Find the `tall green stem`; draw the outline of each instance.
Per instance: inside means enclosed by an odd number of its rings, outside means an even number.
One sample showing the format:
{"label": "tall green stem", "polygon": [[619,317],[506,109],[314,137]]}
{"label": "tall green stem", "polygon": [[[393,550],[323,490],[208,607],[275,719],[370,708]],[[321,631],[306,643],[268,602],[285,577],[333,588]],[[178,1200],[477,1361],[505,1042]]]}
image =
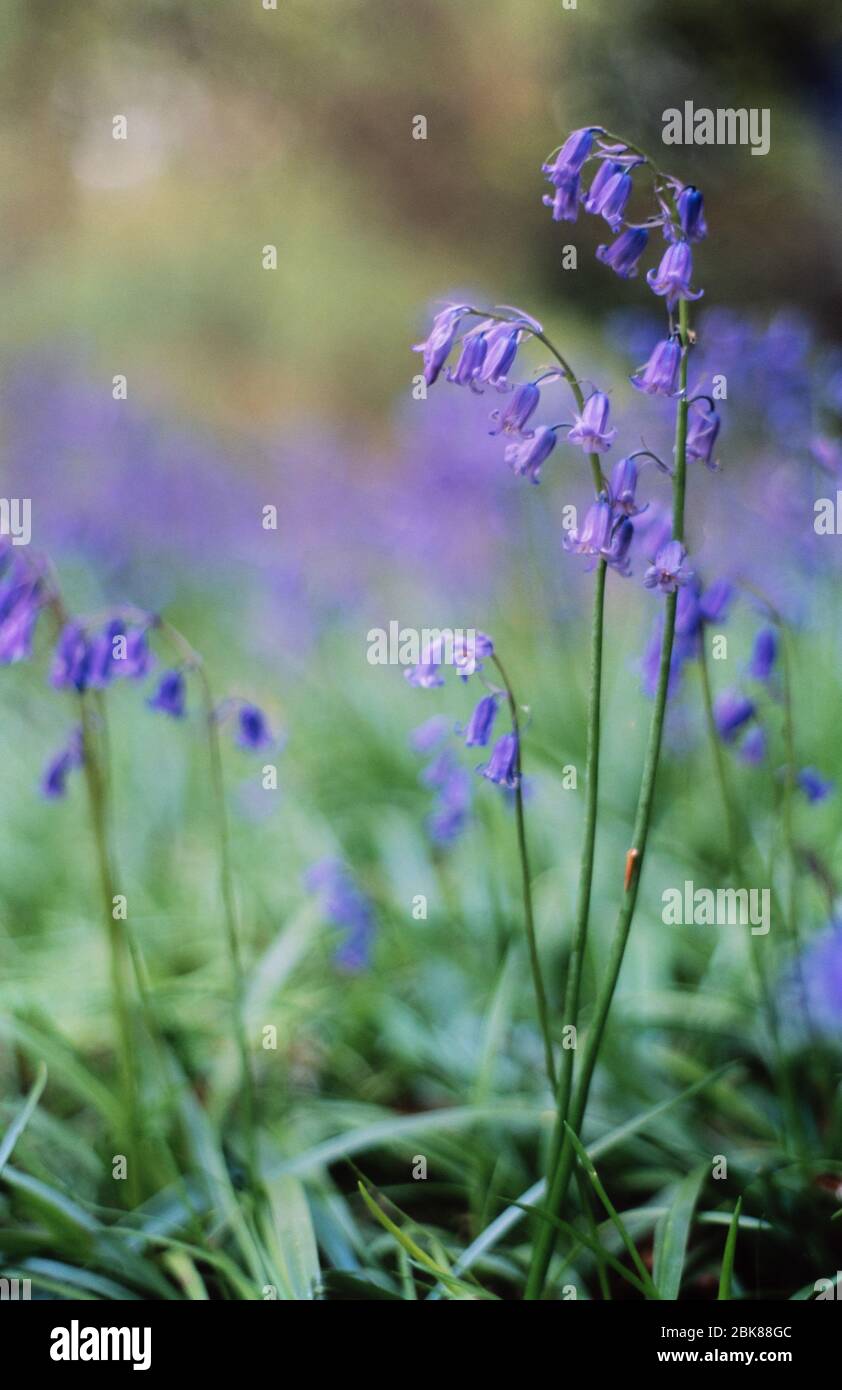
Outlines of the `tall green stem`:
{"label": "tall green stem", "polygon": [[99,752],[98,737],[88,699],[84,694],[80,696],[84,769],[99,875],[104,918],[109,942],[110,974],[124,1104],[124,1122],[126,1126],[127,1168],[127,1189],[130,1207],[136,1204],[139,1191],[138,1147],[139,1127],[138,1096],[139,1092],[135,1063],[136,1052],[128,985],[129,957],[124,924],[114,917],[115,883],[109,843],[106,780]]}
{"label": "tall green stem", "polygon": [[[584,1048],[580,1074],[570,1108],[570,1125],[575,1132],[581,1131],[591,1084],[632,923],[649,832],[666,709],[675,629],[677,591],[666,595],[664,624],[657,686],[623,894],[606,972],[597,997],[593,1022]],[[680,300],[679,325],[682,349],[675,437],[675,467],[673,485],[673,538],[683,541],[686,482],[686,450],[688,419],[687,379],[690,338],[687,300]],[[574,1149],[557,1121],[556,1137],[551,1147],[546,1206],[552,1216],[563,1207],[573,1169]],[[544,1221],[536,1237],[525,1295],[526,1299],[540,1299],[555,1242],[555,1227]]]}
{"label": "tall green stem", "polygon": [[498,656],[494,654],[492,659],[504,684],[516,746],[516,784],[514,790],[518,847],[521,869],[524,916],[535,996],[544,1047],[546,1071],[551,1088],[555,1090],[556,1076],[547,1002],[536,938],[531,889],[531,876],[528,855],[523,804],[521,737],[517,704],[511,683]]}

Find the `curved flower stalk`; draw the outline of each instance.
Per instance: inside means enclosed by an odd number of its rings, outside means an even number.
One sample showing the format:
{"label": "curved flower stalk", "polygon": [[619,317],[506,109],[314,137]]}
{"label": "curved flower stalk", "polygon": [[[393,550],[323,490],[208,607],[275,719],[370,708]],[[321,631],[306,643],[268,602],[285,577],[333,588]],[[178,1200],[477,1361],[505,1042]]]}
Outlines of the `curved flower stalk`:
{"label": "curved flower stalk", "polygon": [[[520,709],[510,680],[490,637],[476,632],[474,641],[455,645],[451,662],[464,682],[474,675],[481,676],[485,662],[490,660],[499,675],[503,688],[488,686],[488,693],[480,698],[464,731],[466,747],[487,747],[491,740],[500,705],[505,702],[510,717],[510,728],[497,739],[487,759],[476,767],[478,773],[511,794],[514,802],[525,928],[547,1076],[553,1091],[557,1082],[548,1006],[535,929],[524,805]],[[431,659],[405,671],[408,683],[428,688],[444,684],[442,669],[445,654],[443,647],[428,654]],[[450,752],[447,748],[426,771],[429,785],[450,783],[459,770],[454,768]],[[416,732],[416,746],[425,750],[436,744],[442,735],[442,724],[431,719]]]}

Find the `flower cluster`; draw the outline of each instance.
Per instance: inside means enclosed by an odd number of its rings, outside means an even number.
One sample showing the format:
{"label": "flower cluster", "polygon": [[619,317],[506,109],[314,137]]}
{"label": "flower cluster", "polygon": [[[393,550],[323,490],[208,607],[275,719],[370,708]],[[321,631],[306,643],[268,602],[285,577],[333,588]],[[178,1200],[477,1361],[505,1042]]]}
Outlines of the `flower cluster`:
{"label": "flower cluster", "polygon": [[[437,803],[428,825],[432,840],[442,843],[452,840],[464,826],[468,809],[469,793],[462,769],[449,748],[444,748],[423,772],[422,781],[437,792]],[[477,765],[476,771],[487,779],[509,790],[515,790],[521,785],[518,731],[513,727],[497,739],[487,761]],[[465,747],[487,747],[491,739],[500,706],[508,694],[506,690],[489,687],[488,692],[479,699],[463,732]],[[462,681],[482,671],[484,660],[494,656],[493,639],[478,632],[471,653],[456,651],[454,663]],[[412,735],[412,745],[419,753],[432,751],[448,731],[448,723],[435,718],[419,726]],[[405,674],[410,683],[426,687],[444,684],[440,661],[410,668]]]}
{"label": "flower cluster", "polygon": [[11,545],[6,538],[2,538],[0,553],[0,665],[13,664],[30,657],[36,625],[45,600],[44,585],[40,575],[34,573],[29,565],[13,554]]}
{"label": "flower cluster", "polygon": [[[596,257],[624,279],[635,276],[653,230],[660,228],[668,244],[657,267],[648,272],[646,279],[653,293],[664,298],[671,313],[679,300],[698,300],[704,292],[691,289],[693,270],[691,244],[707,236],[703,195],[697,188],[660,173],[643,153],[609,137],[601,127],[587,127],[573,132],[541,168],[554,191],[543,198],[555,221],[576,221],[581,206],[589,214],[604,218],[616,240],[598,247]],[[653,176],[657,211],[641,222],[628,221],[625,213],[634,188],[633,171],[645,167]],[[583,185],[586,164],[593,163],[596,169],[588,188]]]}
{"label": "flower cluster", "polygon": [[[80,696],[90,691],[103,691],[119,680],[142,681],[152,670],[156,661],[149,645],[149,634],[161,625],[154,615],[133,611],[127,615],[118,612],[102,620],[86,621],[76,618],[64,622],[53,652],[50,681],[54,689],[73,692]],[[242,699],[227,699],[215,710],[214,717],[219,724],[231,717],[236,725],[236,744],[249,751],[261,751],[275,744],[264,713],[256,706]],[[65,794],[69,772],[84,766],[85,747],[82,729],[75,729],[68,742],[50,759],[42,778],[42,793],[53,800]],[[150,709],[180,719],[186,714],[186,667],[163,671],[146,703]],[[41,580],[20,578],[16,583],[22,594],[10,608],[10,612],[28,610],[28,623],[33,624],[47,600]],[[29,655],[29,644],[22,654]]]}

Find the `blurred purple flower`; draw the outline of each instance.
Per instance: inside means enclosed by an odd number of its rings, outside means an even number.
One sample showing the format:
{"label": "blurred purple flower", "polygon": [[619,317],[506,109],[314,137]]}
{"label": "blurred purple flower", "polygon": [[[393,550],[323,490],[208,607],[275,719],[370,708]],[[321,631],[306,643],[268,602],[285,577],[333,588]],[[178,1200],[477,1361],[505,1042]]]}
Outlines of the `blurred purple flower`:
{"label": "blurred purple flower", "polygon": [[238,729],[237,742],[240,747],[252,751],[259,751],[272,746],[274,741],[265,716],[259,708],[251,704],[243,704],[238,711]]}
{"label": "blurred purple flower", "polygon": [[42,777],[41,787],[42,795],[48,799],[59,799],[65,795],[67,778],[71,771],[82,766],[84,761],[82,728],[74,729],[66,746],[50,760]]}
{"label": "blurred purple flower", "polygon": [[813,803],[826,799],[835,789],[835,784],[833,780],[823,778],[813,767],[806,767],[799,772],[797,779],[799,787],[805,794],[809,802]]}
{"label": "blurred purple flower", "polygon": [[495,745],[487,763],[480,765],[477,769],[486,779],[513,790],[518,786],[518,748],[517,737],[513,730],[500,737]]}
{"label": "blurred purple flower", "polygon": [[686,185],[679,194],[676,201],[680,224],[683,232],[688,241],[699,241],[707,237],[707,227],[704,215],[704,198],[702,192],[696,187],[692,185]]}
{"label": "blurred purple flower", "polygon": [[445,715],[434,715],[411,731],[409,739],[410,745],[414,752],[425,753],[429,752],[446,737],[451,730],[451,722]]}
{"label": "blurred purple flower", "polygon": [[759,765],[765,760],[768,742],[766,731],[757,723],[747,733],[740,747],[739,756],[742,761],[750,765]]}
{"label": "blurred purple flower", "polygon": [[718,696],[714,705],[714,718],[717,730],[724,742],[732,742],[741,728],[754,717],[756,711],[754,703],[738,691],[728,690]]}
{"label": "blurred purple flower", "polygon": [[474,710],[469,721],[465,735],[465,743],[467,747],[476,746],[487,746],[491,734],[498,710],[498,697],[492,694],[481,698]]}
{"label": "blurred purple flower", "polygon": [[340,860],[326,859],[312,866],[304,876],[307,889],[320,895],[325,914],[332,925],[342,929],[344,937],[334,954],[335,964],[351,972],[357,972],[369,966],[375,925],[372,907],[368,899],[356,885],[347,868]]}
{"label": "blurred purple flower", "polygon": [[164,673],[161,678],[154,694],[147,702],[150,709],[164,713],[175,718],[184,717],[186,692],[184,675],[182,671],[175,670]]}
{"label": "blurred purple flower", "polygon": [[748,670],[749,676],[753,679],[764,683],[769,680],[776,661],[778,649],[778,639],[775,630],[769,626],[758,632],[755,639],[751,660]]}

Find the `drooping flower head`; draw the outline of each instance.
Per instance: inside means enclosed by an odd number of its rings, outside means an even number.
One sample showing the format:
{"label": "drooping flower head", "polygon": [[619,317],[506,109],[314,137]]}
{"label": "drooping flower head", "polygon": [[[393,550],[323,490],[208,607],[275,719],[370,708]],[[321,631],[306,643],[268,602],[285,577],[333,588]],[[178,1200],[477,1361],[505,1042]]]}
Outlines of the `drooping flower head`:
{"label": "drooping flower head", "polygon": [[739,752],[740,759],[748,765],[759,765],[765,760],[768,741],[765,731],[760,724],[755,724],[747,733],[742,742]]}
{"label": "drooping flower head", "polygon": [[735,690],[726,690],[719,695],[714,704],[714,719],[718,733],[724,742],[733,742],[740,729],[754,717],[756,710],[754,703],[740,692]]}
{"label": "drooping flower head", "polygon": [[542,169],[551,183],[557,184],[571,173],[578,174],[591,154],[595,135],[600,133],[601,127],[587,127],[572,131],[553,160],[542,165]]}
{"label": "drooping flower head", "polygon": [[708,406],[703,402],[694,402],[690,410],[686,444],[686,458],[688,463],[700,461],[713,472],[720,466],[712,457],[721,424],[720,418],[714,407]]}
{"label": "drooping flower head", "polygon": [[604,158],[585,199],[584,208],[589,214],[602,215],[615,232],[621,223],[627,202],[632,191],[633,183],[627,162],[621,162]]}
{"label": "drooping flower head", "polygon": [[673,539],[659,550],[654,562],[645,573],[643,583],[648,588],[656,588],[665,593],[675,592],[681,585],[687,584],[694,574],[685,563],[686,557],[686,549],[680,541]]}
{"label": "drooping flower head", "polygon": [[477,770],[486,778],[491,781],[510,789],[515,789],[519,784],[518,763],[518,746],[517,737],[513,730],[502,736],[495,745],[488,762],[479,766]]}
{"label": "drooping flower head", "polygon": [[573,528],[564,535],[563,546],[568,552],[589,557],[598,557],[604,554],[609,545],[615,518],[611,504],[606,496],[602,495],[588,507],[582,526]]}
{"label": "drooping flower head", "polygon": [[608,429],[610,406],[608,395],[599,391],[594,391],[586,401],[581,415],[577,416],[575,424],[570,430],[567,437],[569,442],[578,444],[588,453],[602,453],[609,449],[617,433],[616,428]]}
{"label": "drooping flower head", "polygon": [[813,767],[807,767],[800,770],[797,778],[798,784],[811,804],[825,799],[836,789],[833,780],[824,778]]}
{"label": "drooping flower head", "polygon": [[707,227],[704,215],[704,200],[702,192],[696,187],[692,185],[685,185],[677,196],[676,203],[680,224],[683,232],[688,241],[699,241],[707,237]]}
{"label": "drooping flower head", "polygon": [[173,670],[163,674],[153,695],[148,699],[147,703],[150,709],[164,713],[174,718],[184,717],[186,705],[186,685],[183,671]]}
{"label": "drooping flower head", "polygon": [[465,735],[465,743],[466,747],[479,746],[487,746],[491,735],[498,710],[498,696],[491,694],[481,698],[474,710],[469,721]]}
{"label": "drooping flower head", "polygon": [[542,200],[544,204],[552,209],[552,216],[554,221],[576,221],[578,216],[580,197],[580,176],[577,172],[567,171],[562,178],[552,180],[555,186],[553,194],[545,194]]}
{"label": "drooping flower head", "polygon": [[695,301],[702,297],[704,291],[693,291],[690,284],[693,270],[692,253],[689,245],[685,240],[669,244],[656,271],[651,269],[647,274],[647,282],[655,294],[666,298],[667,305],[670,310],[674,309],[679,300]]}
{"label": "drooping flower head", "polygon": [[748,673],[751,678],[764,683],[769,680],[776,661],[778,648],[778,638],[774,628],[766,627],[758,632],[754,643],[752,655]]}
{"label": "drooping flower head", "polygon": [[627,228],[609,245],[599,245],[595,256],[622,278],[627,279],[637,275],[639,261],[645,250],[649,239],[649,232],[643,228]]}
{"label": "drooping flower head", "polygon": [[427,339],[415,345],[412,350],[423,353],[424,369],[424,376],[428,386],[434,385],[451,351],[461,319],[471,306],[463,304],[448,304],[434,318],[430,333]]}
{"label": "drooping flower head", "polygon": [[50,679],[53,686],[58,689],[73,688],[81,692],[86,688],[90,659],[89,646],[82,625],[72,620],[63,627],[55,651]]}
{"label": "drooping flower head", "polygon": [[540,402],[540,391],[537,384],[530,382],[520,385],[515,389],[505,410],[496,410],[491,413],[492,428],[488,430],[490,434],[520,435],[531,439],[533,432],[526,432],[526,426]]}
{"label": "drooping flower head", "polygon": [[82,766],[84,761],[84,746],[82,728],[78,727],[73,730],[67,744],[49,762],[44,772],[41,783],[42,795],[48,799],[59,799],[65,795],[68,777],[71,771]]}
{"label": "drooping flower head", "polygon": [[340,860],[326,859],[312,866],[305,876],[305,884],[308,889],[321,895],[324,911],[330,923],[343,931],[343,939],[334,953],[334,961],[342,968],[355,973],[366,968],[369,964],[375,928],[374,914],[369,900],[357,886],[347,868]]}
{"label": "drooping flower head", "polygon": [[237,742],[240,747],[252,751],[258,751],[271,747],[274,742],[265,714],[254,704],[244,704],[239,708],[237,719],[238,725]]}
{"label": "drooping flower head", "polygon": [[539,483],[543,464],[555,448],[557,441],[557,433],[555,428],[547,426],[538,426],[530,436],[521,442],[508,445],[505,451],[505,459],[510,465],[517,476],[526,477],[534,484]]}
{"label": "drooping flower head", "polygon": [[609,487],[609,497],[614,513],[628,517],[636,516],[646,510],[647,504],[642,507],[638,506],[636,500],[636,490],[640,471],[634,458],[627,457],[617,461],[613,467]]}
{"label": "drooping flower head", "polygon": [[650,395],[674,396],[677,392],[682,352],[681,344],[676,336],[672,336],[656,344],[646,364],[630,377],[631,382],[635,389]]}

